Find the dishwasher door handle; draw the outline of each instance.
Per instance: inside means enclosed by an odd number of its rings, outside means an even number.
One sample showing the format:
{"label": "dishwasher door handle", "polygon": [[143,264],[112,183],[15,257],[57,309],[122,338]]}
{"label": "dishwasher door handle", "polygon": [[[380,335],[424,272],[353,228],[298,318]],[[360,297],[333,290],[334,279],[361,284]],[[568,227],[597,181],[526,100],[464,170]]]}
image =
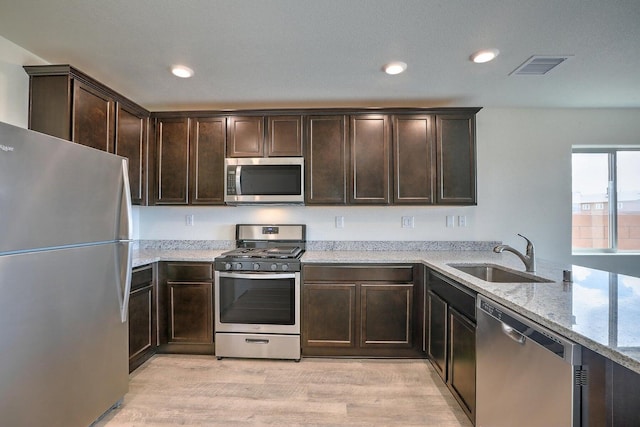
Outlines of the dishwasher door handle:
{"label": "dishwasher door handle", "polygon": [[526,340],[526,337],[511,327],[505,324],[506,323],[501,323],[502,328],[502,332],[511,339],[519,344],[524,345]]}

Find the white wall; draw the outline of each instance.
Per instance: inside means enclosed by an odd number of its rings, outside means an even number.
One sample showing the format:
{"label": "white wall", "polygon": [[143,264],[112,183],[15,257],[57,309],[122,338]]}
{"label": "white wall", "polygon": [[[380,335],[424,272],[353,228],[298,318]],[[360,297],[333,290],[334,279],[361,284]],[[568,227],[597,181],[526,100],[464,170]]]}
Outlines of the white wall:
{"label": "white wall", "polygon": [[522,242],[515,234],[519,232],[530,237],[536,244],[537,253],[543,258],[640,276],[640,256],[571,256],[571,145],[640,145],[640,109],[519,109],[515,110],[487,109],[479,112],[477,125],[478,139],[478,173],[480,200],[476,220],[490,228],[495,233],[494,237],[522,249]]}
{"label": "white wall", "polygon": [[0,121],[26,128],[28,127],[28,104],[29,82],[28,76],[22,67],[24,65],[35,65],[46,64],[45,61],[4,38],[0,36]]}
{"label": "white wall", "polygon": [[[640,109],[500,109],[484,108],[477,115],[478,170],[478,206],[472,207],[220,207],[140,207],[134,209],[135,237],[141,239],[216,239],[233,240],[235,223],[296,222],[307,224],[309,240],[501,240],[520,249],[524,248],[523,242],[515,233],[527,235],[535,242],[539,257],[640,276],[640,256],[571,256],[571,190],[570,157],[571,145],[632,144],[640,145]],[[0,36],[0,120],[24,127],[28,126],[28,77],[21,66],[47,63],[39,58]],[[467,219],[467,227],[446,228],[444,220],[447,215],[464,215]],[[401,229],[401,217],[405,215],[415,216],[415,229]],[[334,218],[339,215],[345,218],[345,229],[335,229]],[[195,214],[195,225],[190,227],[185,225],[186,214]]]}

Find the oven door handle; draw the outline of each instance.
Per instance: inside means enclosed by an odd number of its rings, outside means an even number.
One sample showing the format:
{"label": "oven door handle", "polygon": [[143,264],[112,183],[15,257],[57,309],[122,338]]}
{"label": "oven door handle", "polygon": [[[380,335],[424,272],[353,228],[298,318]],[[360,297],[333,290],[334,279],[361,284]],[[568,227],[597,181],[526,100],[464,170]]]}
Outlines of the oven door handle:
{"label": "oven door handle", "polygon": [[244,279],[259,280],[282,279],[286,279],[290,278],[294,279],[296,277],[296,273],[236,273],[232,273],[220,272],[218,277],[225,278],[235,278]]}

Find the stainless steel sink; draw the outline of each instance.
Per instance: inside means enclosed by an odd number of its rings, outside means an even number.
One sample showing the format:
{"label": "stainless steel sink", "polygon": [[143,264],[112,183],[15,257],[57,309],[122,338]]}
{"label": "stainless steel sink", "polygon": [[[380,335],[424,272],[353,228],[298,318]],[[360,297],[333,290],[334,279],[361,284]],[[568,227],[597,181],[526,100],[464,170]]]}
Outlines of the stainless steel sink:
{"label": "stainless steel sink", "polygon": [[507,283],[531,283],[536,282],[547,283],[551,283],[552,281],[530,274],[511,270],[501,266],[493,264],[447,264],[450,266],[462,272],[488,282]]}

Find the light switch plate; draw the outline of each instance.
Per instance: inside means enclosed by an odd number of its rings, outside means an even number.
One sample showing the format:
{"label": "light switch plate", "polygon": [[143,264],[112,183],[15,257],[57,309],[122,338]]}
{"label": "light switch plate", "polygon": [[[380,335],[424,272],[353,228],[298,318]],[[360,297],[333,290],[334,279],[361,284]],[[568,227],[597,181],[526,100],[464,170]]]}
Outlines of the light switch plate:
{"label": "light switch plate", "polygon": [[461,227],[466,227],[467,225],[467,219],[465,215],[462,215],[458,216],[458,226]]}
{"label": "light switch plate", "polygon": [[185,217],[185,225],[188,226],[193,226],[194,224],[194,214],[187,214]]}
{"label": "light switch plate", "polygon": [[453,215],[447,215],[446,218],[446,227],[451,228],[455,226],[455,216]]}
{"label": "light switch plate", "polygon": [[344,217],[342,216],[336,216],[335,219],[335,228],[339,228],[340,229],[344,228]]}

